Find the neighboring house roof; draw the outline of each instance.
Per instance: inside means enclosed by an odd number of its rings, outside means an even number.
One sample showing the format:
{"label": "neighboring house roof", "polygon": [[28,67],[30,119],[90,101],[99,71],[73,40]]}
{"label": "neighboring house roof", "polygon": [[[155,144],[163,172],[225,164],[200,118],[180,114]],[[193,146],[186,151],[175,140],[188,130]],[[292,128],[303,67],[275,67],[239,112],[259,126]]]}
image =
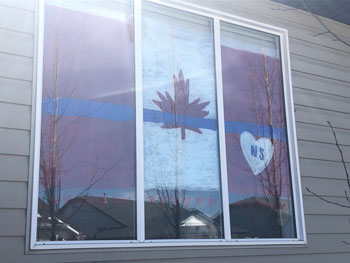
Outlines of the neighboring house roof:
{"label": "neighboring house roof", "polygon": [[[94,215],[88,219],[85,216],[85,220],[91,221],[96,229],[103,229],[104,227],[102,218],[113,220],[112,228],[107,228],[96,233],[96,238],[107,239],[120,236],[122,233],[131,238],[134,232],[135,224],[136,204],[134,200],[130,200],[115,198],[92,196],[81,196],[70,200],[61,208],[58,214],[64,221],[72,225],[82,233],[86,233],[88,237],[93,238],[91,236],[93,231],[90,233],[85,232],[83,228],[76,222],[81,221],[83,214],[89,211],[89,215]],[[151,202],[145,201],[145,211],[146,235],[148,239],[152,239],[164,237],[172,234],[173,229],[168,227],[173,224],[172,220],[174,220],[171,208],[166,206],[166,204],[158,202]],[[184,236],[200,235],[195,231],[199,231],[198,227],[204,227],[206,230],[202,234],[206,233],[209,237],[217,235],[218,231],[216,221],[197,210],[190,210],[183,207],[179,208],[180,217],[179,219],[180,227],[185,229],[182,232]],[[96,217],[100,219],[98,221]]]}
{"label": "neighboring house roof", "polygon": [[59,214],[62,214],[64,210],[68,207],[73,203],[78,201],[82,201],[87,203],[93,207],[106,215],[116,221],[125,226],[129,227],[135,222],[130,218],[133,218],[135,214],[136,210],[135,205],[135,201],[132,200],[103,197],[93,196],[81,196],[68,201],[61,209]]}
{"label": "neighboring house roof", "polygon": [[[231,232],[233,237],[242,238],[249,237],[253,238],[257,237],[264,238],[278,238],[279,233],[275,230],[277,226],[270,222],[277,222],[280,220],[281,223],[292,220],[292,216],[284,212],[280,209],[276,210],[273,203],[274,203],[272,198],[264,198],[250,197],[230,204],[230,214]],[[283,235],[290,236],[294,236],[294,229],[285,227],[291,225],[286,223],[283,229]],[[221,216],[221,213],[214,219],[217,223]],[[281,200],[280,205],[283,206],[283,200]]]}
{"label": "neighboring house roof", "polygon": [[40,211],[40,216],[44,217],[48,217],[50,216],[49,207],[47,203],[45,202],[40,198],[38,200],[38,211]]}
{"label": "neighboring house roof", "polygon": [[[310,11],[314,14],[349,25],[350,25],[350,1],[348,0],[290,0],[272,0],[272,1],[287,5],[292,7],[306,11]],[[306,9],[302,1],[307,5]]]}

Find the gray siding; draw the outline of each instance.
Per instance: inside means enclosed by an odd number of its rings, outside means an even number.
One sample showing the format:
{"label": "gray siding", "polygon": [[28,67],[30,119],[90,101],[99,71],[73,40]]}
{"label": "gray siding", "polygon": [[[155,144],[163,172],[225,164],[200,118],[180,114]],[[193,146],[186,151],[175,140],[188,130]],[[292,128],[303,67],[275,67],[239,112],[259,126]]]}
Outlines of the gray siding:
{"label": "gray siding", "polygon": [[[262,247],[233,247],[205,248],[201,247],[136,249],[112,249],[73,251],[43,251],[26,252],[26,225],[27,199],[30,188],[29,167],[31,119],[31,104],[35,15],[35,7],[34,0],[0,0],[0,165],[0,262],[128,262],[132,259],[138,262],[219,262],[271,262],[318,262],[348,262],[350,255],[350,246],[342,241],[350,242],[350,209],[339,207],[323,202],[306,191],[305,187],[309,187],[323,197],[335,202],[346,203],[343,192],[346,188],[345,174],[331,131],[325,121],[331,121],[336,130],[349,170],[350,161],[350,49],[341,43],[333,40],[328,34],[315,35],[322,32],[322,26],[308,13],[294,10],[284,11],[284,6],[264,0],[216,0],[191,0],[193,3],[288,29],[290,38],[292,76],[301,171],[308,246]],[[324,19],[328,26],[343,39],[350,42],[350,27],[345,25]]]}

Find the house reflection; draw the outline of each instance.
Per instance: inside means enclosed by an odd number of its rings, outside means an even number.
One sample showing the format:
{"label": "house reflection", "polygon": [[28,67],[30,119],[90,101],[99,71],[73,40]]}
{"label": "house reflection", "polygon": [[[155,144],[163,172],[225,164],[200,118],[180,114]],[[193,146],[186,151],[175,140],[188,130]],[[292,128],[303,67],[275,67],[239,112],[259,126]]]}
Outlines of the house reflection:
{"label": "house reflection", "polygon": [[[56,240],[131,240],[136,239],[136,203],[132,200],[94,196],[80,196],[69,201],[60,209],[56,221]],[[230,212],[231,234],[233,238],[265,238],[292,237],[295,230],[291,225],[292,216],[283,211],[277,211],[262,198],[252,197],[230,204]],[[195,209],[188,209],[181,206],[179,225],[175,226],[171,223],[164,213],[164,203],[145,201],[145,208],[146,213],[145,223],[146,239],[176,239],[173,228],[179,226],[181,234],[179,238],[184,239],[212,239],[219,237],[222,214],[217,214],[211,217]],[[38,240],[50,240],[51,228],[51,220],[48,206],[43,200],[39,199],[38,230]]]}
{"label": "house reflection", "polygon": [[82,196],[70,200],[61,208],[58,214],[59,218],[80,232],[88,240],[126,240],[135,239],[135,201],[130,200],[93,196]]}
{"label": "house reflection", "polygon": [[[230,214],[231,236],[232,239],[239,238],[270,238],[293,237],[294,233],[293,216],[284,211],[273,206],[271,200],[265,198],[251,197],[230,204]],[[282,200],[282,203],[281,207],[284,207]],[[215,220],[219,220],[217,217]]]}
{"label": "house reflection", "polygon": [[[178,239],[176,238],[185,239],[207,239],[218,238],[221,232],[220,227],[221,224],[216,222],[210,217],[196,209],[188,209],[184,207],[179,207],[179,214],[180,218],[177,220],[171,217],[172,213],[165,213],[165,210],[176,209],[176,207],[169,207],[163,208],[168,205],[158,202],[145,202],[145,206],[146,216],[145,220],[146,226],[145,230],[146,232],[146,239]],[[179,230],[179,235],[176,234],[178,228]]]}
{"label": "house reflection", "polygon": [[[81,196],[70,200],[59,210],[56,220],[56,240],[132,240],[136,239],[136,221],[135,223],[136,204],[134,200],[96,196]],[[181,234],[180,238],[187,239],[205,239],[216,238],[219,234],[218,224],[212,218],[197,210],[192,210],[181,207],[181,217],[179,223]],[[146,214],[145,223],[146,239],[175,239],[173,227],[169,222],[163,212],[165,204],[154,201],[146,201],[145,206]],[[50,236],[52,231],[51,226],[52,221],[49,215],[49,207],[43,200],[39,199],[38,230],[38,241],[50,240]]]}

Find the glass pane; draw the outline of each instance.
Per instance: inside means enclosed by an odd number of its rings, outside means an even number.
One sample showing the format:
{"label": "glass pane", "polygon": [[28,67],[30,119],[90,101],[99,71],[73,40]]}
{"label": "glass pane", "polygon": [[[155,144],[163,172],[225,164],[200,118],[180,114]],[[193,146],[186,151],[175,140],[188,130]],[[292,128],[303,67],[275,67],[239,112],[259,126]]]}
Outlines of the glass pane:
{"label": "glass pane", "polygon": [[37,234],[37,241],[54,240],[95,240],[118,239],[135,239],[135,152],[134,51],[132,1],[92,0],[71,1],[67,0],[48,0],[45,8],[44,57],[41,147],[39,199]]}
{"label": "glass pane", "polygon": [[291,186],[290,166],[289,162],[284,105],[279,42],[278,37],[225,23],[221,23],[221,39],[225,120],[227,166],[229,190],[231,232],[232,238],[291,238],[296,237]]}
{"label": "glass pane", "polygon": [[143,72],[144,104],[144,158],[145,180],[145,213],[146,239],[203,239],[222,238],[223,235],[218,144],[215,75],[213,35],[212,20],[202,17],[148,3],[143,8]]}

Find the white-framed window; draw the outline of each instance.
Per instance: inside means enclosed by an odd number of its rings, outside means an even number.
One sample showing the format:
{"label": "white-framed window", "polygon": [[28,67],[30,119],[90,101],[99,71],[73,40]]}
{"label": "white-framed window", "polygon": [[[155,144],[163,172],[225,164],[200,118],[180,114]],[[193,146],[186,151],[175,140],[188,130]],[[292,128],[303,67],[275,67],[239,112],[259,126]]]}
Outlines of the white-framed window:
{"label": "white-framed window", "polygon": [[306,242],[299,173],[288,48],[288,36],[286,30],[178,2],[130,0],[48,0],[39,2],[38,53],[33,181],[33,203],[31,227],[31,249],[200,245],[302,244]]}

